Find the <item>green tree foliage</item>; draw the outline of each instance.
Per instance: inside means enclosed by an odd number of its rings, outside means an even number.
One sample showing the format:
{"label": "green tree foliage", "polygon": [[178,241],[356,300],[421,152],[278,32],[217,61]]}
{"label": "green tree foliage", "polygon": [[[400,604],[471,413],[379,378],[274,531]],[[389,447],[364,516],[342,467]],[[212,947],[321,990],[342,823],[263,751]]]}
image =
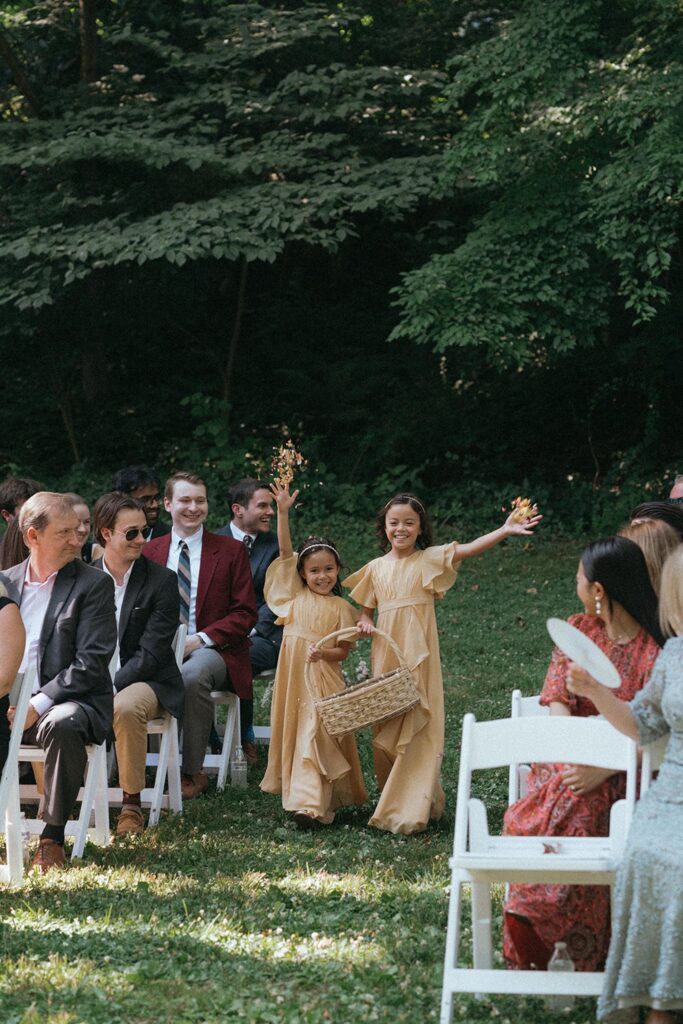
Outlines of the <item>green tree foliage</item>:
{"label": "green tree foliage", "polygon": [[461,244],[406,275],[398,297],[403,318],[393,334],[445,350],[453,346],[485,348],[493,362],[505,366],[541,363],[579,347],[592,347],[613,330],[649,341],[667,328],[672,303],[680,310],[683,177],[683,23],[679,4],[630,1],[621,2],[531,0],[511,5],[493,37],[455,57],[442,110],[454,132],[444,158],[443,188],[469,193],[473,212]]}

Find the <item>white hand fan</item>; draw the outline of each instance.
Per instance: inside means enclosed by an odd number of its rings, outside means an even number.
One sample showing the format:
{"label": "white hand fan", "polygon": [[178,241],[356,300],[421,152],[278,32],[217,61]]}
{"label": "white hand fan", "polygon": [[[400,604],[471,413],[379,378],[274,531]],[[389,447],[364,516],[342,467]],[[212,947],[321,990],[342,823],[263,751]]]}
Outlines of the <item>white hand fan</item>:
{"label": "white hand fan", "polygon": [[587,636],[578,629],[563,619],[555,618],[549,618],[546,623],[551,638],[557,647],[568,657],[592,676],[597,681],[608,688],[617,689],[621,684],[621,680],[618,670],[603,651]]}

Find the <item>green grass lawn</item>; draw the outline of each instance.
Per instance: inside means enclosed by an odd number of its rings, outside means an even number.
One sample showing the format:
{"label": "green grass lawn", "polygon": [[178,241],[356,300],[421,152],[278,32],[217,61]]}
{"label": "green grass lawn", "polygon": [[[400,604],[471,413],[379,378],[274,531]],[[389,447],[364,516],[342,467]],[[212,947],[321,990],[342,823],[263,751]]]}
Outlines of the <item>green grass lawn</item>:
{"label": "green grass lawn", "polygon": [[[507,715],[511,690],[539,691],[551,649],[543,624],[548,614],[565,615],[577,609],[573,580],[581,544],[538,539],[528,546],[516,541],[466,565],[457,584],[438,609],[446,693],[447,733],[444,767],[447,813],[443,820],[418,837],[396,837],[366,827],[371,807],[340,814],[336,824],[322,833],[297,833],[274,797],[263,795],[257,786],[263,770],[251,773],[247,791],[227,790],[187,805],[183,818],[171,818],[139,838],[103,851],[89,845],[82,866],[29,879],[21,891],[0,890],[0,1024],[218,1024],[222,1022],[411,1022],[438,1020],[460,724],[466,710],[483,719]],[[541,1022],[550,1018],[539,1000],[497,998],[482,1003],[464,996],[456,1000],[455,1021]],[[583,1024],[594,1019],[594,1003],[584,1000],[565,1020]],[[506,780],[489,780],[487,797],[503,811]],[[358,739],[372,798],[376,793],[371,774],[368,736]]]}

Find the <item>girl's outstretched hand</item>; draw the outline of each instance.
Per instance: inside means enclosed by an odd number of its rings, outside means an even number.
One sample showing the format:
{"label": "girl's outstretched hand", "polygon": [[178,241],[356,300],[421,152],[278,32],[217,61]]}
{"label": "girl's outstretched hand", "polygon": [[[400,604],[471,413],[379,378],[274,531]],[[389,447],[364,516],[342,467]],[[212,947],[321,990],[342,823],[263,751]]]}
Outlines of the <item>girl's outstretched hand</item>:
{"label": "girl's outstretched hand", "polygon": [[274,496],[277,507],[279,512],[288,512],[296,500],[300,493],[298,489],[290,494],[289,483],[270,483],[270,489]]}
{"label": "girl's outstretched hand", "polygon": [[504,525],[504,529],[508,535],[531,535],[536,527],[543,517],[537,510],[537,506],[535,504],[531,510],[531,516],[521,522],[516,520],[514,511],[507,519]]}

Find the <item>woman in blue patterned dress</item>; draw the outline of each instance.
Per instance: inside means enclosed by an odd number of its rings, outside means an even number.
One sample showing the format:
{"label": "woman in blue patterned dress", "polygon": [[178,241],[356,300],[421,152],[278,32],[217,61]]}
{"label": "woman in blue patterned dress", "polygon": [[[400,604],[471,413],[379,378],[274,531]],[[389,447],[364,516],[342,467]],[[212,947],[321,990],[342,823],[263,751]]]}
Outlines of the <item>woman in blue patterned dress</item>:
{"label": "woman in blue patterned dress", "polygon": [[624,1008],[644,1006],[650,1008],[645,1024],[671,1024],[683,1006],[683,549],[679,547],[666,561],[662,575],[660,610],[663,628],[672,635],[659,656],[649,682],[630,704],[621,701],[575,665],[569,669],[568,689],[590,699],[596,707],[616,728],[645,745],[668,734],[668,745],[658,777],[637,805],[621,865],[618,872],[612,934],[603,989],[598,1006],[598,1018],[605,1021],[618,1020]]}

